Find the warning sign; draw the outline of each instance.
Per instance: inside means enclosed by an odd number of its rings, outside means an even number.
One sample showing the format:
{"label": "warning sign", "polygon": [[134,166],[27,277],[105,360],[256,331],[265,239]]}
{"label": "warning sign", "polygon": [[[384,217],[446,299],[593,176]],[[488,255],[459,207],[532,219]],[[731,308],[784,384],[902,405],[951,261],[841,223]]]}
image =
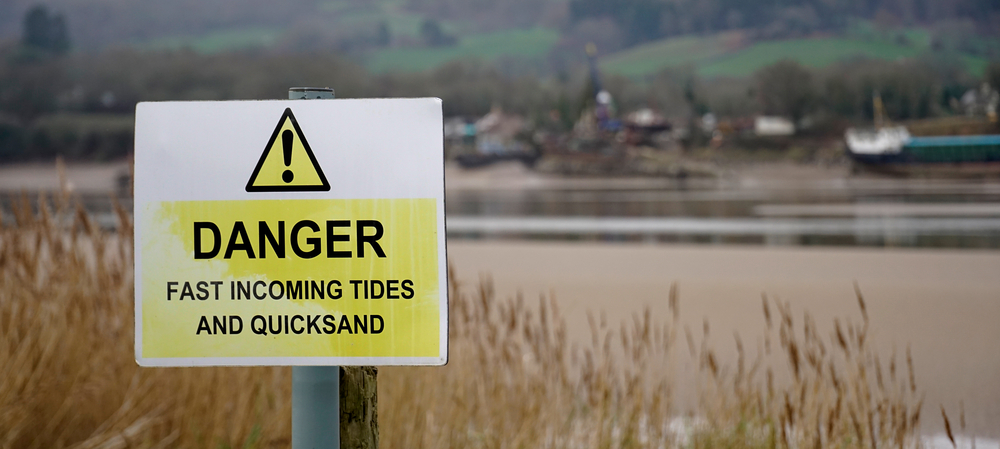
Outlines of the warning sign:
{"label": "warning sign", "polygon": [[143,366],[241,365],[439,365],[447,362],[447,286],[444,233],[442,125],[440,99],[331,100],[139,103],[136,114],[135,199],[136,360]]}
{"label": "warning sign", "polygon": [[290,108],[286,108],[267,144],[246,186],[246,192],[281,191],[328,191],[330,186]]}

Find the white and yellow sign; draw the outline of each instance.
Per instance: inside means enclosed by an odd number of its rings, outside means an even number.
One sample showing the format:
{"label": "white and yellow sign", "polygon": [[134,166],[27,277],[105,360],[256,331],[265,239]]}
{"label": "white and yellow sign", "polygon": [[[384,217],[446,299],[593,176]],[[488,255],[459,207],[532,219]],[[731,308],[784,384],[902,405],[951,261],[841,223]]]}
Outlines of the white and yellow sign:
{"label": "white and yellow sign", "polygon": [[447,362],[448,337],[444,213],[442,119],[439,99],[381,99],[377,100],[330,100],[139,103],[136,114],[135,178],[135,354],[142,366],[248,365],[440,365]]}

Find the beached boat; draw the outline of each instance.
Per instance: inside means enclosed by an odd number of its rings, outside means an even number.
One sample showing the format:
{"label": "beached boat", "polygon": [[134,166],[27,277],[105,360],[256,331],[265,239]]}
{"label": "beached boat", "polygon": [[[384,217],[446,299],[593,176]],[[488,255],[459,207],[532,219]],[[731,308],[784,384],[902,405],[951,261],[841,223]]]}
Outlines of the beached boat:
{"label": "beached boat", "polygon": [[867,130],[849,129],[845,135],[849,155],[859,168],[905,174],[946,174],[965,175],[1000,174],[1000,135],[918,136],[913,136],[902,126]]}

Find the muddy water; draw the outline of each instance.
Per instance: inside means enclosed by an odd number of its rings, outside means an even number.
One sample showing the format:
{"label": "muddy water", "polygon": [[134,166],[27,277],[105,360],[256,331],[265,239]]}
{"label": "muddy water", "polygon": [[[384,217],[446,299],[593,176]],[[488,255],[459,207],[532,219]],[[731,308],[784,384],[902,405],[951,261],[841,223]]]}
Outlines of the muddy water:
{"label": "muddy water", "polygon": [[[743,244],[774,246],[833,246],[959,248],[1000,248],[1000,180],[924,179],[902,179],[850,176],[844,167],[818,167],[787,165],[748,166],[726,171],[718,179],[612,178],[569,178],[533,172],[514,162],[473,171],[446,165],[446,207],[449,239],[476,239],[590,241],[638,241],[672,243]],[[0,166],[0,218],[9,220],[13,197],[23,192],[36,204],[39,192],[56,192],[65,186],[102,226],[113,227],[117,224],[112,197],[127,210],[131,209],[127,179],[128,163],[70,165],[61,179],[54,164]]]}
{"label": "muddy water", "polygon": [[[847,176],[843,171],[789,167],[770,169],[750,168],[718,180],[630,180],[591,179],[588,183],[548,178],[534,183],[523,182],[533,174],[497,169],[492,173],[449,172],[456,180],[448,193],[449,237],[479,239],[582,240],[623,240],[692,243],[739,243],[772,245],[964,248],[1000,248],[1000,182],[993,180],[946,180],[863,178]],[[473,182],[484,177],[488,182]]]}

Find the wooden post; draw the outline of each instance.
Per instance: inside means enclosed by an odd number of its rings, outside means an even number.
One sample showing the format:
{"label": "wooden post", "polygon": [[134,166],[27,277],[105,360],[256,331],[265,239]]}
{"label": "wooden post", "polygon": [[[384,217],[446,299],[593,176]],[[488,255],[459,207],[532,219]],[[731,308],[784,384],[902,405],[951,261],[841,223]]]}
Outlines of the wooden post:
{"label": "wooden post", "polygon": [[340,423],[341,449],[377,449],[379,445],[379,437],[377,403],[377,366],[359,366],[357,367],[341,367],[340,376]]}

